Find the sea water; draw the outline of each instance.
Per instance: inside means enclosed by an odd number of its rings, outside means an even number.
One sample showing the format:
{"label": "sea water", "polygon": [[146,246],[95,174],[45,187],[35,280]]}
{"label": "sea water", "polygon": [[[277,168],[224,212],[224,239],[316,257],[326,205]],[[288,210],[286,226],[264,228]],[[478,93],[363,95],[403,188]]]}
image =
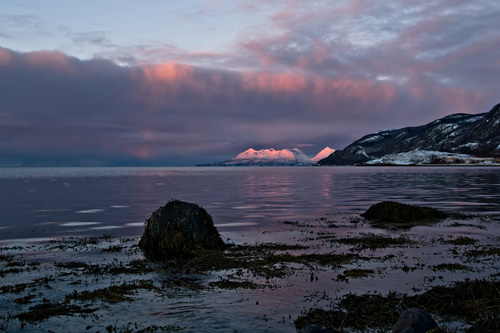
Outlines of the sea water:
{"label": "sea water", "polygon": [[173,199],[196,203],[208,211],[220,231],[231,230],[254,230],[276,221],[316,218],[328,213],[339,211],[364,211],[373,203],[388,200],[431,206],[446,211],[455,211],[488,214],[500,214],[500,168],[476,167],[227,167],[190,167],[182,168],[158,167],[152,168],[116,168],[0,168],[0,240],[13,239],[27,239],[108,234],[123,236],[142,235],[144,222],[154,210]]}

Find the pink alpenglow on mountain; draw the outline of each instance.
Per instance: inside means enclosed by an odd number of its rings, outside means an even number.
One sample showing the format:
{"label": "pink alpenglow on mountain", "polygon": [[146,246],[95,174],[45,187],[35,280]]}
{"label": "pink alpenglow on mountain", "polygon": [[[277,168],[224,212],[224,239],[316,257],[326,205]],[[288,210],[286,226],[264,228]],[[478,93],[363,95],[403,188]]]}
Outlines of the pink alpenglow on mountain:
{"label": "pink alpenglow on mountain", "polygon": [[324,149],[320,151],[317,155],[312,158],[311,161],[316,163],[317,162],[329,156],[336,151],[333,149],[329,147],[325,147]]}
{"label": "pink alpenglow on mountain", "polygon": [[269,149],[255,150],[251,148],[237,155],[233,160],[238,160],[253,159],[271,161],[282,161],[295,162],[299,164],[310,164],[310,158],[297,148],[289,149],[276,150],[272,148]]}
{"label": "pink alpenglow on mountain", "polygon": [[215,163],[214,165],[225,166],[304,166],[313,165],[318,161],[328,156],[336,150],[326,147],[312,159],[297,148],[276,150],[272,148],[268,149],[254,150],[256,149],[251,148],[239,154],[235,157],[228,161]]}

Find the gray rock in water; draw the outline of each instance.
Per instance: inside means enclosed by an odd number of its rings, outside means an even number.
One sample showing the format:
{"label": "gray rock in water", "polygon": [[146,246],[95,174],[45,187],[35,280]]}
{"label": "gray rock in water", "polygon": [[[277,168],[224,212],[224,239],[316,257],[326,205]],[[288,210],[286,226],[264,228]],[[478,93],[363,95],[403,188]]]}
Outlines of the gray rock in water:
{"label": "gray rock in water", "polygon": [[412,308],[403,312],[400,316],[392,331],[394,333],[424,333],[434,329],[437,327],[437,324],[430,315],[423,311],[417,308]]}
{"label": "gray rock in water", "polygon": [[172,200],[152,213],[151,217],[145,222],[145,230],[139,243],[139,247],[149,254],[155,256],[167,254],[186,254],[195,252],[199,250],[218,250],[223,249],[225,245],[213,223],[211,216],[202,208],[195,204],[184,202],[177,200]]}

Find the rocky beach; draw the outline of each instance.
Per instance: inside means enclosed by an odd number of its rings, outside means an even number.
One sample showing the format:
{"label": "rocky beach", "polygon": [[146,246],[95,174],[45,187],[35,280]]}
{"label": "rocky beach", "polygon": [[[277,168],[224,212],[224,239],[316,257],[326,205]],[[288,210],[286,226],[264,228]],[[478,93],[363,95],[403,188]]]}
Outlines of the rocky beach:
{"label": "rocky beach", "polygon": [[401,228],[388,228],[378,225],[355,212],[341,212],[310,220],[277,221],[265,229],[254,232],[222,232],[221,236],[229,246],[226,250],[206,250],[194,256],[177,256],[151,261],[138,246],[139,237],[115,237],[111,236],[56,239],[21,244],[3,242],[0,255],[1,296],[0,329],[10,332],[29,331],[59,331],[64,327],[71,331],[108,332],[236,331],[311,332],[315,329],[346,332],[377,331],[385,332],[392,329],[402,312],[410,308],[419,308],[428,313],[443,332],[477,332],[498,330],[500,233],[497,216],[456,213],[432,222],[418,223]]}

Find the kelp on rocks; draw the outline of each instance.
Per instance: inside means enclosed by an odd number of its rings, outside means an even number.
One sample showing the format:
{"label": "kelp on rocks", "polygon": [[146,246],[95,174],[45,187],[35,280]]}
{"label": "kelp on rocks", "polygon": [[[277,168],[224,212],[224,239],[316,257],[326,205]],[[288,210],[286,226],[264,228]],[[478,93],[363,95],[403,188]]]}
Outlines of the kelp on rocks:
{"label": "kelp on rocks", "polygon": [[450,286],[436,286],[425,292],[414,296],[400,295],[393,293],[383,296],[379,294],[366,294],[362,295],[348,294],[341,298],[337,307],[329,310],[321,309],[311,309],[300,316],[294,321],[298,330],[308,324],[316,324],[335,331],[343,331],[348,328],[364,331],[368,329],[381,328],[390,329],[398,319],[400,313],[409,308],[420,308],[431,314],[437,314],[444,318],[464,320],[470,324],[472,328],[477,327],[493,332],[500,327],[500,281],[488,280],[478,280],[457,282]]}

